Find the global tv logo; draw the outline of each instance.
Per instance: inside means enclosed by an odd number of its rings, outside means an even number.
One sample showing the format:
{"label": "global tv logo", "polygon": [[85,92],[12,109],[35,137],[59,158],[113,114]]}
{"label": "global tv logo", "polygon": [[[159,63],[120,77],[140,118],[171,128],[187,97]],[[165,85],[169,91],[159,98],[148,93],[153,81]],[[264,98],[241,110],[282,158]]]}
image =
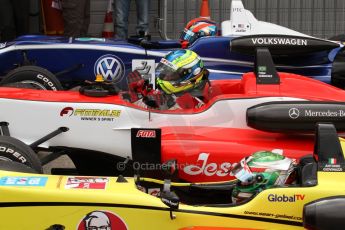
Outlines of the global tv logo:
{"label": "global tv logo", "polygon": [[125,68],[124,64],[120,58],[114,55],[110,55],[108,54],[100,57],[96,62],[94,66],[94,72],[95,76],[99,74],[103,76],[104,80],[106,80],[114,82],[119,82],[124,76],[125,72]]}
{"label": "global tv logo", "polygon": [[303,201],[305,197],[305,194],[297,194],[291,195],[289,196],[284,194],[282,195],[273,194],[269,194],[267,198],[269,202],[290,202]]}

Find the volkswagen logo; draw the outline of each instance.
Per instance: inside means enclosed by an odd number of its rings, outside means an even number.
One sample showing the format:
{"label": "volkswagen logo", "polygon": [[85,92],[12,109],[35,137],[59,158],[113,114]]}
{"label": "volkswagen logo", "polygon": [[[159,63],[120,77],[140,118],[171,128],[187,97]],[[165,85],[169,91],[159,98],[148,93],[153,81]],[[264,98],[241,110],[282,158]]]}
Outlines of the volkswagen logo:
{"label": "volkswagen logo", "polygon": [[96,62],[94,66],[94,72],[96,77],[97,74],[101,74],[105,80],[116,82],[119,82],[123,77],[125,73],[125,67],[121,59],[114,55],[104,55],[99,58]]}
{"label": "volkswagen logo", "polygon": [[291,108],[289,111],[289,117],[293,119],[297,119],[299,117],[300,113],[300,111],[296,108]]}

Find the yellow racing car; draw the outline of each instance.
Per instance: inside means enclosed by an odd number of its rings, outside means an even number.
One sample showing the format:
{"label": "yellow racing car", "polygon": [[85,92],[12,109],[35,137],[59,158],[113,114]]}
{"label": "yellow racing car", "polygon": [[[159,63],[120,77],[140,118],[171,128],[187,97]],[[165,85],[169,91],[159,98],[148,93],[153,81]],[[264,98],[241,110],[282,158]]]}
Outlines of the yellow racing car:
{"label": "yellow racing car", "polygon": [[[302,158],[294,168],[295,181],[290,184],[282,186],[274,186],[258,189],[246,198],[239,201],[233,201],[234,190],[238,191],[243,185],[237,180],[220,183],[174,183],[170,179],[162,180],[136,177],[132,178],[118,177],[83,176],[75,175],[71,176],[45,175],[35,173],[29,168],[16,162],[0,161],[0,229],[31,230],[61,230],[65,229],[88,230],[138,230],[143,229],[188,230],[265,229],[343,229],[345,225],[345,178],[343,149],[345,149],[345,140],[338,137],[333,124],[318,124],[315,145],[314,155]],[[265,178],[257,174],[252,185],[262,184]],[[170,170],[174,169],[172,164]]]}

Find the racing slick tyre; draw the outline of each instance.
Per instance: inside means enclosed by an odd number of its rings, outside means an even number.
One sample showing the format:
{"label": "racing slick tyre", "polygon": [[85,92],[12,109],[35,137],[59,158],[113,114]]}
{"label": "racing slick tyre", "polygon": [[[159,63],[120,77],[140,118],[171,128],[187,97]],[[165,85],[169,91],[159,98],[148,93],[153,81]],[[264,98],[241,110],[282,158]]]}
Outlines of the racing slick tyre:
{"label": "racing slick tyre", "polygon": [[7,161],[12,161],[20,163],[32,168],[36,171],[40,173],[44,172],[43,171],[41,163],[38,157],[34,151],[27,145],[21,141],[12,137],[6,136],[0,136],[0,160]]}
{"label": "racing slick tyre", "polygon": [[26,173],[38,173],[38,172],[24,164],[12,161],[0,161],[0,170],[10,171]]}
{"label": "racing slick tyre", "polygon": [[1,86],[10,86],[20,88],[27,88],[45,90],[54,90],[52,91],[64,90],[59,80],[55,76],[54,74],[47,70],[43,68],[36,66],[21,66],[11,71],[4,77],[0,83]]}

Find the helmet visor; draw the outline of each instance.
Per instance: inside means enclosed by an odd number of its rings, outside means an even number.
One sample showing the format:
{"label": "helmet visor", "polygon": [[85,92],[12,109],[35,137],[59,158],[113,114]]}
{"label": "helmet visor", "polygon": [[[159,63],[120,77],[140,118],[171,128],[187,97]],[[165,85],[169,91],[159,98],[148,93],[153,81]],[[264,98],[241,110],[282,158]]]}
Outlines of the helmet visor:
{"label": "helmet visor", "polygon": [[189,42],[191,45],[196,39],[197,41],[198,35],[190,30],[189,30],[185,28],[183,32],[181,34],[180,38],[181,40],[185,40]]}
{"label": "helmet visor", "polygon": [[245,158],[243,159],[242,159],[240,163],[236,164],[233,165],[233,167],[231,171],[232,175],[236,177],[239,180],[243,182],[247,182],[250,181],[253,176],[253,174],[251,171],[251,170],[247,164],[246,160],[248,160]]}
{"label": "helmet visor", "polygon": [[170,82],[178,81],[180,78],[180,76],[175,65],[163,58],[162,59],[161,61],[156,68],[156,78],[158,78],[165,81],[172,81]]}

